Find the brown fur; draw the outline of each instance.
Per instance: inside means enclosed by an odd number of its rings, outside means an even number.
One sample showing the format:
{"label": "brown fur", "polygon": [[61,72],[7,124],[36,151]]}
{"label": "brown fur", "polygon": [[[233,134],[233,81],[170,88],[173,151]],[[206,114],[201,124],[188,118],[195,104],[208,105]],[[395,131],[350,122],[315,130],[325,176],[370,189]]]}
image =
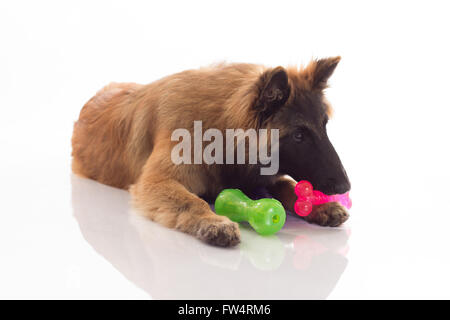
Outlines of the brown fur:
{"label": "brown fur", "polygon": [[[217,128],[222,131],[228,128],[257,128],[258,124],[253,106],[264,84],[264,78],[272,69],[250,64],[222,64],[204,68],[186,71],[169,76],[147,85],[128,83],[112,83],[101,90],[85,104],[75,125],[72,139],[73,157],[72,169],[75,173],[118,188],[130,189],[135,207],[147,217],[164,225],[196,236],[209,243],[222,246],[232,246],[238,244],[240,238],[238,225],[227,218],[216,215],[198,195],[215,194],[225,187],[220,176],[220,170],[217,166],[199,165],[174,165],[170,160],[171,149],[177,142],[170,141],[171,132],[178,128],[186,128],[193,131],[193,120],[203,120],[203,128]],[[292,89],[312,89],[314,71],[321,66],[315,62],[300,70],[288,68],[289,82]],[[286,188],[275,188],[287,208],[291,209],[294,181],[279,180]]]}

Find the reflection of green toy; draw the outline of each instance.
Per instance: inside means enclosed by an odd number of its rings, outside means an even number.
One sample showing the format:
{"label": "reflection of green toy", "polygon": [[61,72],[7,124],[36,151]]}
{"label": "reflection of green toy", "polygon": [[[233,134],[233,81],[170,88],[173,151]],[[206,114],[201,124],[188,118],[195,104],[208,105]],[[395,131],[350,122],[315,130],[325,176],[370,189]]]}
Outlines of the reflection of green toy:
{"label": "reflection of green toy", "polygon": [[215,210],[217,214],[225,216],[236,222],[248,221],[253,228],[261,235],[269,235],[274,234],[282,228],[286,219],[286,214],[282,205],[278,200],[274,199],[265,198],[257,200],[252,200],[245,195],[240,189],[224,189],[218,196],[215,202]]}

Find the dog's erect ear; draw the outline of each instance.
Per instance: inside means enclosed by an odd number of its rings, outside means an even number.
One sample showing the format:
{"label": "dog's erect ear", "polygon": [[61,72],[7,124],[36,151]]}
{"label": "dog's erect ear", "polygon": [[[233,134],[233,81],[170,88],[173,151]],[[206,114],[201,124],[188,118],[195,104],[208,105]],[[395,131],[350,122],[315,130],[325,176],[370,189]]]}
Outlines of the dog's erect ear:
{"label": "dog's erect ear", "polygon": [[312,89],[317,89],[322,90],[326,88],[328,80],[333,73],[341,58],[340,55],[336,57],[330,58],[320,59],[316,61],[312,62],[308,68],[311,68],[312,75],[311,84]]}
{"label": "dog's erect ear", "polygon": [[261,88],[259,97],[255,107],[257,108],[258,112],[266,116],[267,116],[273,113],[286,102],[289,96],[290,92],[290,88],[288,82],[288,76],[285,69],[282,67],[278,67],[267,71],[262,75],[260,79],[261,83]]}

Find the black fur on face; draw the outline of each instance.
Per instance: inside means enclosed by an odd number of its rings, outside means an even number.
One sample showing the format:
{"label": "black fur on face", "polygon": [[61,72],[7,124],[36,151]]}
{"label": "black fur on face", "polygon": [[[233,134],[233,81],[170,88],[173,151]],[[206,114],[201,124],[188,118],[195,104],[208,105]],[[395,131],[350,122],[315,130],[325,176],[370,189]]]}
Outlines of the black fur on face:
{"label": "black fur on face", "polygon": [[291,176],[296,180],[308,180],[313,184],[314,188],[328,194],[341,194],[347,192],[350,188],[350,183],[339,157],[328,137],[326,129],[328,118],[321,94],[317,93],[301,92],[293,99],[293,103],[287,106],[278,112],[274,119],[274,123],[280,122],[280,171]]}
{"label": "black fur on face", "polygon": [[[274,92],[262,92],[261,96],[266,103],[261,114],[262,121],[270,122],[270,127],[280,129],[280,173],[289,175],[298,181],[303,180],[309,180],[315,189],[327,194],[341,194],[350,190],[350,183],[345,170],[336,151],[328,138],[326,126],[328,120],[327,105],[324,100],[323,90],[326,86],[326,82],[333,72],[340,58],[332,58],[316,61],[308,75],[309,86],[293,90],[289,87],[287,72],[282,68],[276,68],[272,73],[265,88]],[[266,110],[274,110],[268,118]],[[263,101],[259,105],[264,105]]]}

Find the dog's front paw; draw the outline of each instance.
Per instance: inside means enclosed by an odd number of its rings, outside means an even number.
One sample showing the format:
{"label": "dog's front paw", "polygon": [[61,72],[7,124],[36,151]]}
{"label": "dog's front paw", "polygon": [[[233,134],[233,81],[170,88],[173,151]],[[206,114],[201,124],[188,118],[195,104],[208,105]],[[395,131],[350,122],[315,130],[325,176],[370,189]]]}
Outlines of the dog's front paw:
{"label": "dog's front paw", "polygon": [[240,234],[239,225],[225,217],[218,216],[214,219],[210,219],[202,220],[197,235],[200,240],[204,241],[209,244],[224,247],[230,247],[235,246],[240,243]]}
{"label": "dog's front paw", "polygon": [[314,206],[312,212],[308,216],[304,217],[307,222],[317,224],[323,226],[337,227],[344,223],[349,217],[347,210],[343,206],[336,202],[330,202],[326,203],[316,206]]}

